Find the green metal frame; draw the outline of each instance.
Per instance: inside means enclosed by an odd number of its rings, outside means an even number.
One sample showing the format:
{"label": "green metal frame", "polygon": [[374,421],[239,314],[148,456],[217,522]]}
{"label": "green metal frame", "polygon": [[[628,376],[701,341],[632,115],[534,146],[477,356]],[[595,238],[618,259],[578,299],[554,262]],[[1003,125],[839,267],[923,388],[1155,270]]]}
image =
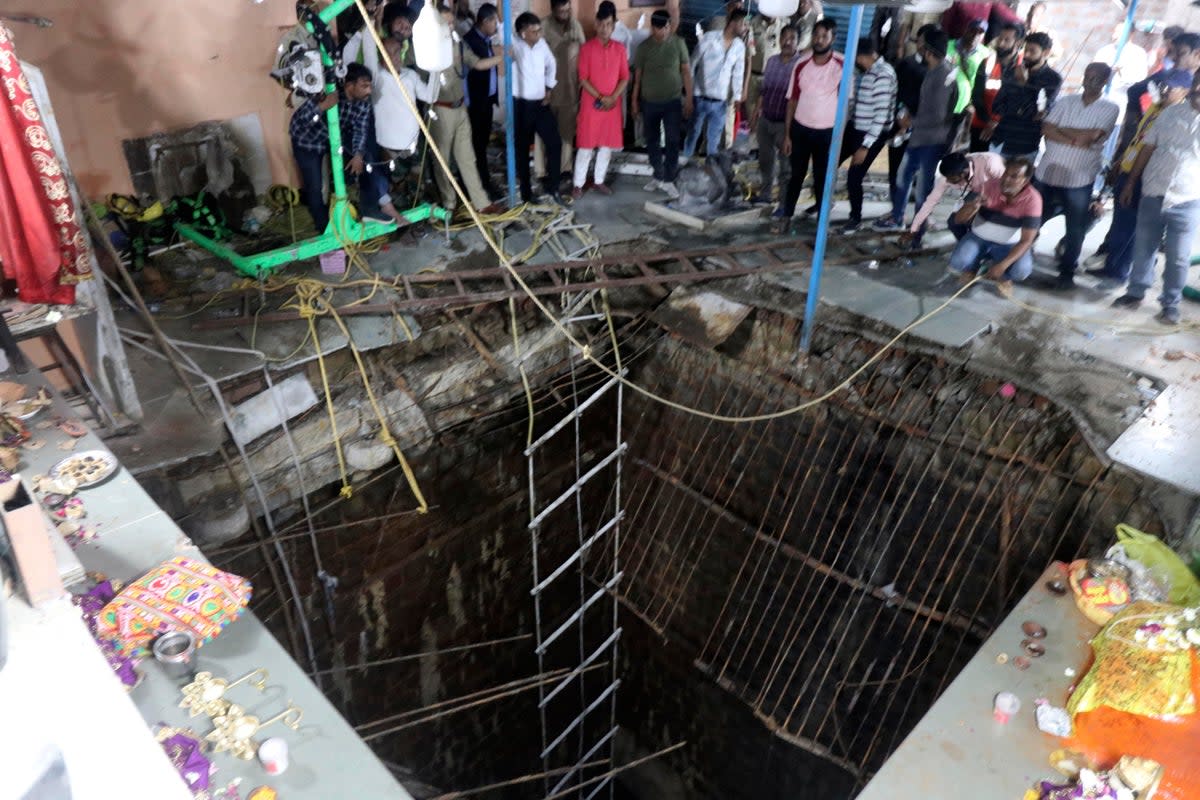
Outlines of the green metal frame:
{"label": "green metal frame", "polygon": [[[333,193],[329,224],[326,230],[317,236],[276,249],[254,254],[243,255],[183,223],[176,223],[175,228],[183,237],[231,263],[236,270],[250,278],[262,278],[291,263],[341,249],[347,245],[361,242],[394,232],[398,227],[396,222],[357,221],[353,219],[346,189],[338,107],[336,103],[326,113],[329,136]],[[443,208],[425,203],[400,213],[410,224],[434,218],[444,221],[449,215]],[[328,23],[344,10],[354,5],[356,0],[336,0],[317,14],[321,20]],[[317,37],[323,65],[331,68],[335,62]],[[336,84],[329,83],[326,91],[336,91]],[[314,32],[311,23],[306,23],[307,30]]]}

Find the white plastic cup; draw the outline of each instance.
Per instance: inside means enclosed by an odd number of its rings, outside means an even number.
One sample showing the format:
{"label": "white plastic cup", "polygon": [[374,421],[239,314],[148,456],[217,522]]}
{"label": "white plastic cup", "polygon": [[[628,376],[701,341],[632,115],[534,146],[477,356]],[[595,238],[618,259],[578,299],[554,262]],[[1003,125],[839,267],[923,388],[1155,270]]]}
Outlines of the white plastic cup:
{"label": "white plastic cup", "polygon": [[278,775],[284,772],[289,765],[288,754],[288,745],[285,739],[277,737],[272,737],[263,741],[258,748],[257,755],[265,771],[270,775]]}
{"label": "white plastic cup", "polygon": [[1021,703],[1018,697],[1010,692],[1005,691],[997,694],[994,701],[993,717],[998,722],[1005,725],[1020,709]]}

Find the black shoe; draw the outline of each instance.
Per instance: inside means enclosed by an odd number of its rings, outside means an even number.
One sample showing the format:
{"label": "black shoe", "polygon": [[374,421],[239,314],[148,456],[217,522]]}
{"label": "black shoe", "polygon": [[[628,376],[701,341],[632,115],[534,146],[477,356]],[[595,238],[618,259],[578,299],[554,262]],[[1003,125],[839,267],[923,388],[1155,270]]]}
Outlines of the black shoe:
{"label": "black shoe", "polygon": [[1072,276],[1037,274],[1029,279],[1028,284],[1035,288],[1051,291],[1066,291],[1074,288],[1074,281]]}
{"label": "black shoe", "polygon": [[804,209],[803,213],[806,217],[810,217],[818,214],[820,209],[820,204],[814,204]]}
{"label": "black shoe", "polygon": [[1110,275],[1105,267],[1087,269],[1084,273],[1090,276],[1102,278],[1109,278],[1114,277]]}
{"label": "black shoe", "polygon": [[1143,298],[1127,294],[1115,299],[1111,305],[1115,308],[1127,309],[1131,310],[1139,308],[1143,301]]}

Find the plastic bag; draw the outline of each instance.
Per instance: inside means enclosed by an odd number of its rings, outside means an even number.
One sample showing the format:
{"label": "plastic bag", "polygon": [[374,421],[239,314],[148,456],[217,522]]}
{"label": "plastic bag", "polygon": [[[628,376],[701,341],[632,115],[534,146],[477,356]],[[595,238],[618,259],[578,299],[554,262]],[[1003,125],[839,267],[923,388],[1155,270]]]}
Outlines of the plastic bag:
{"label": "plastic bag", "polygon": [[1182,559],[1156,537],[1120,523],[1116,528],[1116,535],[1126,554],[1143,565],[1158,579],[1166,579],[1169,583],[1168,599],[1173,604],[1183,606],[1200,606],[1200,582]]}
{"label": "plastic bag", "polygon": [[1130,714],[1159,719],[1193,714],[1197,709],[1192,683],[1192,649],[1154,649],[1137,635],[1139,628],[1149,621],[1179,611],[1176,607],[1137,600],[1114,617],[1090,642],[1095,655],[1094,662],[1069,699],[1067,709],[1073,717],[1104,707]]}

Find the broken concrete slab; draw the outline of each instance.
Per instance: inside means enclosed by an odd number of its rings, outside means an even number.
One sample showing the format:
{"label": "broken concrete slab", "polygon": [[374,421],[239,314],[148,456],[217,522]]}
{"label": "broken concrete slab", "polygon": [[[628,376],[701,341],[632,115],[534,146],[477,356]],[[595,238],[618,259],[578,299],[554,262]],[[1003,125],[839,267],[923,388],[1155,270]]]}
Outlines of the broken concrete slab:
{"label": "broken concrete slab", "polygon": [[681,225],[699,231],[703,231],[707,225],[704,219],[670,208],[665,205],[651,201],[646,201],[643,206],[644,210],[648,213],[670,222]]}
{"label": "broken concrete slab", "polygon": [[310,382],[304,374],[297,373],[232,408],[230,434],[237,443],[245,445],[277,427],[284,421],[298,416],[316,405],[318,400]]}
{"label": "broken concrete slab", "polygon": [[1200,449],[1195,441],[1196,431],[1194,424],[1197,402],[1196,391],[1189,392],[1177,385],[1170,385],[1148,406],[1144,414],[1108,448],[1107,455],[1117,462],[1148,476],[1195,495],[1200,495]]}
{"label": "broken concrete slab", "polygon": [[752,310],[751,306],[736,302],[714,292],[707,291],[697,292],[675,289],[665,303],[652,311],[649,316],[660,325],[686,339],[703,347],[714,347],[726,340],[746,318]]}

